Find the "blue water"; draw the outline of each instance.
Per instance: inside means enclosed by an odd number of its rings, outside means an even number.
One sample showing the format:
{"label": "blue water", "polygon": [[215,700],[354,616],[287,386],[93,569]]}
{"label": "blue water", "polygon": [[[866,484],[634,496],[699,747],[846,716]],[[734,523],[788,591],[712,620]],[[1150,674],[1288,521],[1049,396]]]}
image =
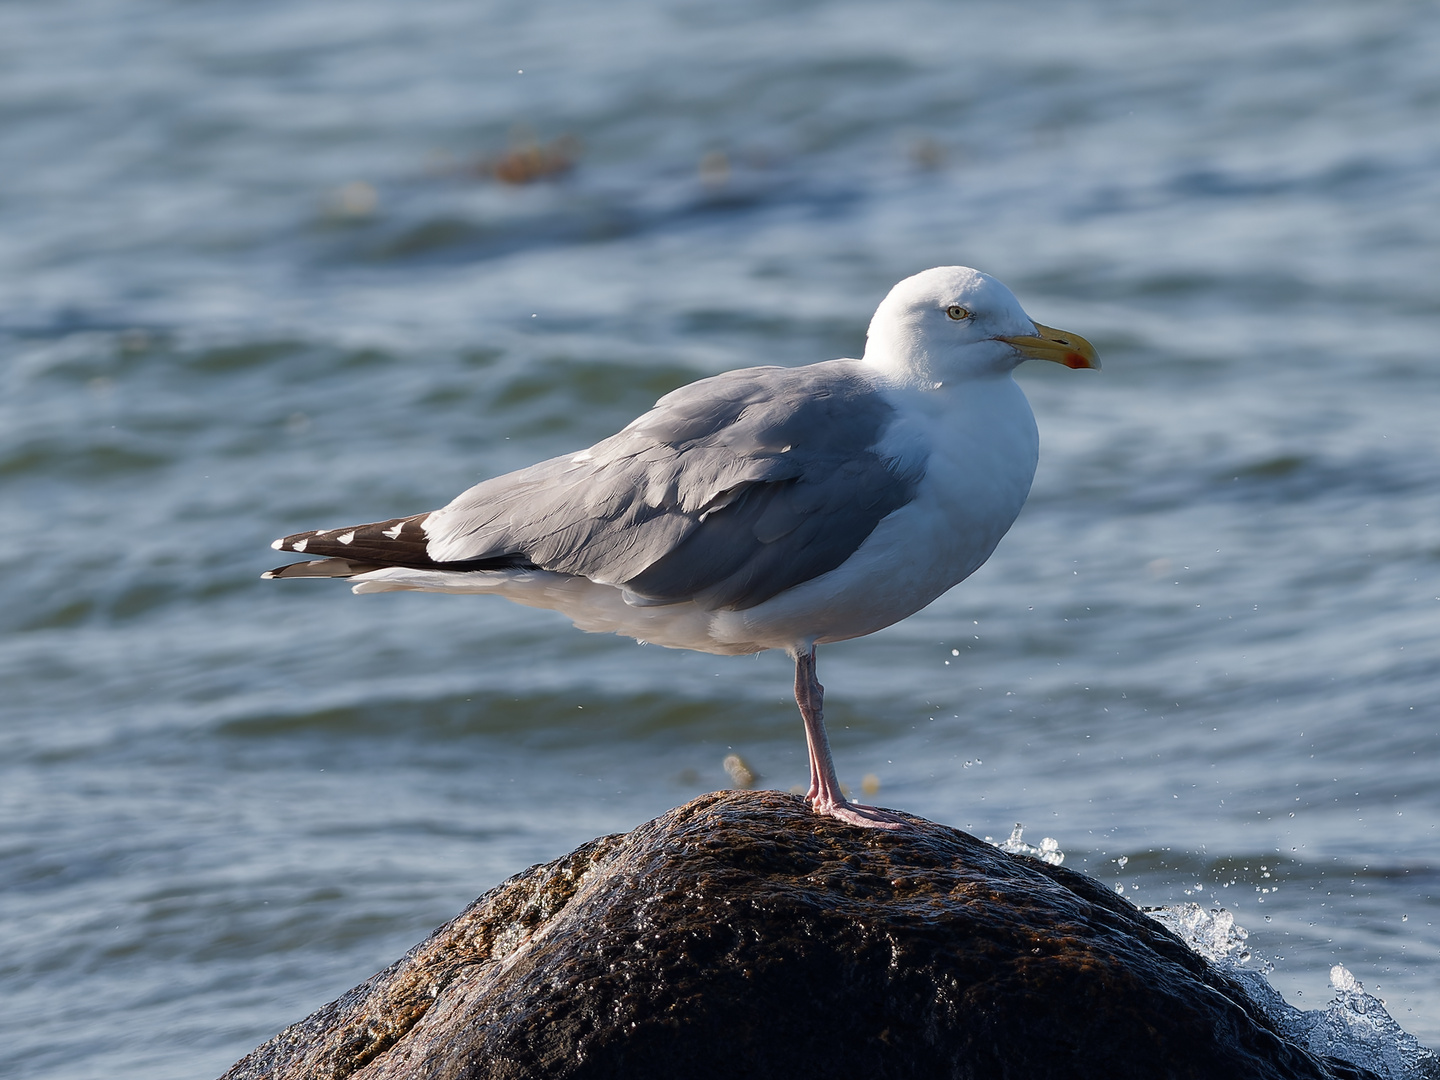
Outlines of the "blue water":
{"label": "blue water", "polygon": [[[336,582],[260,582],[276,535],[432,509],[474,481],[605,437],[674,385],[733,367],[858,355],[872,307],[896,279],[933,264],[973,264],[1007,281],[1036,319],[1087,335],[1102,351],[1103,373],[1021,369],[1042,433],[1042,460],[1030,504],[987,567],[923,613],[881,634],[821,651],[840,777],[878,779],[877,801],[1001,839],[1017,820],[1139,903],[1223,902],[1294,1005],[1323,1006],[1331,964],[1343,963],[1423,1042],[1440,1043],[1440,207],[1440,8],[1419,2],[1309,3],[758,4],[175,3],[65,1],[0,6],[0,756],[0,1072],[16,1079],[216,1075],[250,1047],[367,976],[506,875],[728,783],[721,760],[735,751],[772,787],[807,779],[785,658],[715,658],[580,634],[560,617],[482,598],[395,594],[357,599]],[[570,135],[574,171],[527,185],[498,184],[483,167],[514,146]]]}

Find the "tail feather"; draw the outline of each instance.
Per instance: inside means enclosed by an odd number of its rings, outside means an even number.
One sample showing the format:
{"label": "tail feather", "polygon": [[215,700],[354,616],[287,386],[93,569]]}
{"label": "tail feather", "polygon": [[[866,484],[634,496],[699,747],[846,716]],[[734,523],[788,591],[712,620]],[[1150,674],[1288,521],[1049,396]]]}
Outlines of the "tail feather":
{"label": "tail feather", "polygon": [[338,529],[311,530],[283,537],[271,545],[276,550],[339,558],[348,561],[425,568],[436,566],[427,553],[428,537],[422,526],[428,513]]}
{"label": "tail feather", "polygon": [[261,576],[267,579],[302,577],[349,577],[384,568],[399,568],[420,570],[483,571],[532,570],[539,568],[522,553],[502,553],[489,557],[453,562],[439,562],[430,557],[424,524],[429,512],[412,516],[338,529],[315,530],[293,534],[274,541],[271,546],[276,550],[322,557],[311,561],[291,564],[267,572]]}
{"label": "tail feather", "polygon": [[337,558],[324,558],[322,559],[289,564],[266,572],[260,576],[264,579],[294,578],[309,577],[330,578],[334,577],[347,578],[382,568],[380,564]]}

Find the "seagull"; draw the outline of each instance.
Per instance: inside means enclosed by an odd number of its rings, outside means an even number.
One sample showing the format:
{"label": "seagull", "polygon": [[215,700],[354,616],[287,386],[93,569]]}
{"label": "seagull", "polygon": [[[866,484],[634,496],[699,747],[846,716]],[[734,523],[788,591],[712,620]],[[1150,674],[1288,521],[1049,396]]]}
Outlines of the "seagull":
{"label": "seagull", "polygon": [[1094,347],[1082,337],[1033,322],[1002,282],[969,267],[929,268],[896,284],[874,312],[862,359],[837,359],[794,368],[763,366],[731,371],[680,387],[617,433],[584,450],[482,481],[436,511],[362,525],[295,533],[272,543],[276,550],[320,557],[270,570],[263,578],[335,577],[349,579],[356,594],[401,590],[495,594],[527,606],[558,610],[584,631],[617,633],[664,646],[731,655],[782,649],[795,661],[795,696],[808,740],[811,809],[860,827],[898,829],[906,819],[847,799],[838,782],[823,721],[823,688],[817,679],[816,646],[874,633],[919,611],[984,564],[1028,498],[1038,458],[1038,434],[1032,411],[1012,372],[1025,359],[1048,360],[1076,369],[1100,367]]}

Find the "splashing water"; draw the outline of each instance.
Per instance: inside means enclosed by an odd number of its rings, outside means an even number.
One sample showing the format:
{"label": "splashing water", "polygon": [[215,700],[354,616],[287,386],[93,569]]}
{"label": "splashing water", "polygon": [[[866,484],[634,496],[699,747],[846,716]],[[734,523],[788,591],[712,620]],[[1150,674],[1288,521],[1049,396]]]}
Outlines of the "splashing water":
{"label": "splashing water", "polygon": [[1194,902],[1142,910],[1177,935],[1187,946],[1242,985],[1253,1002],[1286,1038],[1320,1057],[1330,1057],[1366,1069],[1387,1080],[1440,1080],[1440,1058],[1403,1029],[1388,1013],[1382,1001],[1365,991],[1359,980],[1342,965],[1334,965],[1329,977],[1336,996],[1325,1009],[1301,1010],[1287,1003],[1266,977],[1274,965],[1267,962],[1259,967],[1243,967],[1252,955],[1247,945],[1248,933],[1234,922],[1234,915],[1220,906],[1207,911]]}
{"label": "splashing water", "polygon": [[1317,1055],[1336,1057],[1365,1067],[1390,1080],[1434,1080],[1440,1076],[1440,1058],[1403,1029],[1388,1013],[1382,1001],[1365,991],[1360,981],[1342,965],[1334,965],[1329,976],[1336,996],[1325,1010],[1302,1011],[1290,1009],[1289,1022],[1282,1026],[1288,1036],[1308,1046]]}
{"label": "splashing water", "polygon": [[989,835],[984,839],[1000,850],[1010,854],[1023,854],[1037,859],[1051,865],[1061,865],[1065,857],[1056,840],[1050,837],[1044,837],[1038,847],[1023,840],[1023,825],[1017,822],[1010,835],[1004,842],[996,843]]}
{"label": "splashing water", "polygon": [[1194,902],[1167,907],[1142,909],[1146,915],[1165,926],[1179,937],[1194,951],[1212,963],[1227,970],[1251,960],[1251,953],[1247,945],[1248,931],[1236,924],[1232,913],[1222,908],[1213,908],[1207,911]]}

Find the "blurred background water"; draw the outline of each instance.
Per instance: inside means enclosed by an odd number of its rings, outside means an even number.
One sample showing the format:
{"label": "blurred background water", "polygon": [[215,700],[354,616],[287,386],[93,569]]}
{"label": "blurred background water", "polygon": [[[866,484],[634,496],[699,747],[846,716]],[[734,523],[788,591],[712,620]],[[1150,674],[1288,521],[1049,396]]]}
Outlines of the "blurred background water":
{"label": "blurred background water", "polygon": [[872,308],[898,278],[934,264],[974,264],[1009,283],[1035,318],[1091,337],[1104,373],[1021,369],[1042,433],[1042,460],[1029,506],[986,568],[916,618],[820,657],[841,779],[877,778],[876,800],[1001,839],[1017,820],[1141,904],[1220,901],[1234,912],[1292,1004],[1324,1005],[1330,964],[1344,963],[1424,1042],[1440,1044],[1440,518],[1440,8],[1428,3],[757,3],[270,3],[61,0],[0,6],[0,683],[0,1071],[11,1077],[203,1077],[381,967],[503,877],[729,782],[721,760],[738,752],[768,787],[805,782],[804,744],[783,656],[721,659],[580,634],[560,617],[481,598],[395,594],[357,599],[335,582],[261,583],[275,535],[432,509],[475,480],[603,438],[677,384],[733,367],[858,355]]}

